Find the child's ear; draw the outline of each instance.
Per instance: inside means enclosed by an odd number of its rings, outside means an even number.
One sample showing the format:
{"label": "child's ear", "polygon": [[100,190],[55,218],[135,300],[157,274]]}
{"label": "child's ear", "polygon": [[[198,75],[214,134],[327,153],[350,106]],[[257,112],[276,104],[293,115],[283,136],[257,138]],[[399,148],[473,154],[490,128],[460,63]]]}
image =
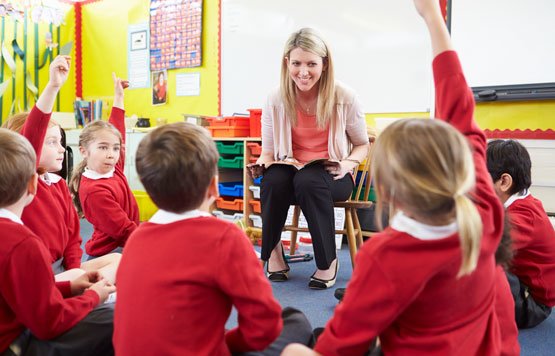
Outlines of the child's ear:
{"label": "child's ear", "polygon": [[219,195],[219,189],[218,185],[219,179],[218,175],[214,175],[209,185],[207,192],[207,198],[213,200],[215,200]]}
{"label": "child's ear", "polygon": [[87,151],[85,147],[81,146],[79,146],[79,150],[82,156],[82,157],[86,158],[87,156]]}
{"label": "child's ear", "polygon": [[503,173],[497,183],[498,187],[503,193],[507,193],[510,191],[513,184],[513,180],[511,175],[507,173]]}
{"label": "child's ear", "polygon": [[28,183],[27,186],[27,201],[25,205],[26,205],[30,204],[36,195],[37,191],[38,183],[38,174],[34,173],[32,177],[30,178]]}

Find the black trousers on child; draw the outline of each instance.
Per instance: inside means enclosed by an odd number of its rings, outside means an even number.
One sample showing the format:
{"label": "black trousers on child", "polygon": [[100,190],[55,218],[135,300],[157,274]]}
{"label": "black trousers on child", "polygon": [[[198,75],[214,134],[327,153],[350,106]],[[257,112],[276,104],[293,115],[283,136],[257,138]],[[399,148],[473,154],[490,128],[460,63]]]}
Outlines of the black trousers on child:
{"label": "black trousers on child", "polygon": [[515,304],[515,320],[518,328],[521,329],[531,328],[536,326],[548,318],[551,313],[552,308],[538,302],[529,294],[527,286],[521,283],[517,276],[509,272],[506,272],[509,283]]}
{"label": "black trousers on child", "polygon": [[54,339],[48,340],[41,340],[32,335],[28,329],[16,339],[5,352],[0,355],[5,356],[77,356],[109,356],[114,355],[114,351],[112,343],[114,304],[102,304],[94,309],[82,320],[66,332]]}
{"label": "black trousers on child", "polygon": [[287,165],[274,164],[265,171],[261,184],[262,234],[262,242],[261,259],[267,262],[272,251],[280,241],[282,230],[285,224],[289,207],[298,204],[306,218],[313,245],[315,258],[318,269],[324,270],[329,268],[331,263],[336,257],[335,234],[334,201],[345,201],[350,197],[354,185],[352,176],[348,174],[337,181],[324,169],[323,165],[314,165],[298,170],[294,167]]}

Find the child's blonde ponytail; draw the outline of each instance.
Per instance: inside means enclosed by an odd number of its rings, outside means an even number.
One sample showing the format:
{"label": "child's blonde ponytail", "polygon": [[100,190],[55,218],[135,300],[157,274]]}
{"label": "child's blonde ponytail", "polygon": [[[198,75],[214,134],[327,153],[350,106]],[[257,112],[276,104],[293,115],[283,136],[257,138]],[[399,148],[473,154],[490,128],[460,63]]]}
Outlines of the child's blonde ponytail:
{"label": "child's blonde ponytail", "polygon": [[482,233],[482,224],[480,216],[474,204],[466,195],[459,194],[454,197],[455,202],[456,218],[459,231],[459,237],[462,255],[461,266],[457,276],[460,277],[472,273],[476,267],[480,251],[480,245]]}
{"label": "child's blonde ponytail", "polygon": [[79,190],[81,178],[84,171],[87,165],[86,159],[83,159],[74,169],[68,186],[71,194],[74,205],[76,207],[79,217],[83,219],[84,215],[79,196]]}

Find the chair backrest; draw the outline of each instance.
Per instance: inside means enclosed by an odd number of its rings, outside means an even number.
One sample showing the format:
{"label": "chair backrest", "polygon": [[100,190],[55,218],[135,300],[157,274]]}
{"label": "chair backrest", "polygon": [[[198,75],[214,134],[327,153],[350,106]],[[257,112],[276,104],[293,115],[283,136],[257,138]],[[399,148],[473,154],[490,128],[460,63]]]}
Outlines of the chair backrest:
{"label": "chair backrest", "polygon": [[354,190],[355,194],[351,197],[350,201],[368,201],[372,181],[370,172],[372,152],[373,150],[373,138],[370,142],[370,147],[368,151],[366,159],[358,166],[355,172],[355,183],[356,185]]}

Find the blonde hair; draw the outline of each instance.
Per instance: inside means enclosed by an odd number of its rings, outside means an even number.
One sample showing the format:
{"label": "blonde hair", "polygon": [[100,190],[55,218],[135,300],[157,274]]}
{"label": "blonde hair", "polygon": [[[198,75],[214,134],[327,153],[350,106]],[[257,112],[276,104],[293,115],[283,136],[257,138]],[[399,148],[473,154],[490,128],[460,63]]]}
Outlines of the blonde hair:
{"label": "blonde hair", "polygon": [[313,53],[321,57],[325,68],[319,80],[318,99],[317,110],[316,114],[318,127],[322,128],[326,126],[332,116],[336,102],[335,93],[335,83],[333,62],[329,46],[317,32],[310,28],[303,28],[291,35],[285,44],[282,61],[280,84],[280,90],[286,114],[292,124],[296,124],[297,116],[295,107],[296,101],[296,93],[297,89],[295,83],[290,77],[289,70],[287,63],[291,51],[297,48]]}
{"label": "blonde hair", "polygon": [[[79,137],[79,147],[87,149],[89,145],[95,141],[99,132],[106,130],[111,132],[118,137],[121,145],[122,141],[122,138],[120,133],[115,126],[107,122],[99,120],[100,121],[95,121],[87,125],[82,131]],[[79,195],[79,190],[81,178],[84,171],[87,166],[87,160],[84,158],[73,170],[71,178],[68,185],[75,206],[80,217],[84,217]]]}
{"label": "blonde hair", "polygon": [[374,148],[372,172],[377,190],[377,223],[381,223],[382,203],[387,202],[393,210],[399,208],[427,219],[436,219],[439,223],[455,215],[457,224],[462,254],[462,261],[458,277],[469,274],[475,269],[478,260],[482,230],[482,221],[475,206],[467,195],[475,185],[475,171],[471,151],[466,138],[449,124],[438,120],[408,119],[396,121],[386,128],[377,140]]}
{"label": "blonde hair", "polygon": [[23,136],[4,128],[0,128],[0,208],[6,207],[15,203],[22,197],[26,190],[30,180],[35,173],[36,165],[36,155],[32,146]]}
{"label": "blonde hair", "polygon": [[[29,112],[22,112],[13,115],[6,120],[2,125],[2,127],[19,133],[21,134],[24,126],[29,115]],[[50,119],[47,127],[48,129],[57,126],[61,131],[61,126],[54,120]],[[41,175],[47,172],[47,169],[39,166],[35,169],[39,175]]]}

